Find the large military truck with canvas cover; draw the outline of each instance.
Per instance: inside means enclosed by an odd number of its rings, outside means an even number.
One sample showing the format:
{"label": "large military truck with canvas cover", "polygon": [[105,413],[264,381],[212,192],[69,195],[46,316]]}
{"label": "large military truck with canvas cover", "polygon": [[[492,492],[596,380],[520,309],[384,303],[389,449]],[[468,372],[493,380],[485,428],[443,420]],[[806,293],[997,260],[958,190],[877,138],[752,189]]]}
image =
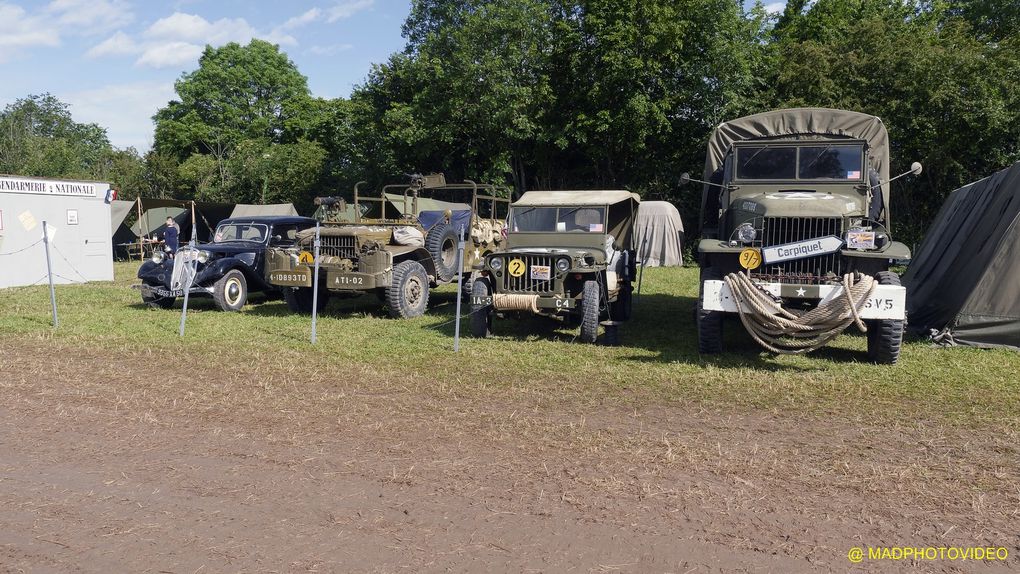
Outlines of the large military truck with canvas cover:
{"label": "large military truck with canvas cover", "polygon": [[[737,314],[754,339],[767,349],[781,353],[803,353],[819,348],[854,323],[867,333],[868,358],[877,363],[895,363],[899,355],[905,317],[905,291],[890,265],[910,259],[909,248],[893,240],[890,206],[890,147],[887,131],[880,118],[856,112],[814,108],[771,111],[719,124],[709,139],[703,180],[701,227],[703,231],[697,250],[701,271],[701,287],[696,312],[700,352],[717,353],[722,350],[723,314]],[[920,173],[921,165],[915,163],[906,174]]]}
{"label": "large military truck with canvas cover", "polygon": [[[469,278],[474,264],[501,245],[509,202],[510,189],[470,182],[447,184],[441,173],[427,176],[413,175],[409,184],[387,185],[376,196],[362,196],[359,184],[355,186],[352,205],[337,197],[318,198],[320,227],[319,272],[315,277],[314,243],[316,230],[310,229],[298,234],[297,242],[291,248],[271,250],[267,253],[267,281],[282,289],[287,306],[295,312],[310,312],[313,304],[313,279],[319,282],[318,307],[324,308],[330,295],[351,296],[374,292],[387,307],[390,315],[399,319],[421,316],[427,308],[430,288],[455,281],[463,274]],[[458,243],[461,230],[466,234],[464,260],[458,268]]]}
{"label": "large military truck with canvas cover", "polygon": [[640,198],[629,191],[532,191],[526,193],[511,206],[507,239],[501,249],[485,256],[479,267],[481,276],[473,282],[470,328],[474,337],[486,337],[491,333],[493,316],[504,317],[523,313],[547,316],[564,321],[580,323],[580,340],[589,343],[596,342],[600,323],[603,319],[615,322],[629,320],[636,267],[635,251],[632,247],[632,230]]}

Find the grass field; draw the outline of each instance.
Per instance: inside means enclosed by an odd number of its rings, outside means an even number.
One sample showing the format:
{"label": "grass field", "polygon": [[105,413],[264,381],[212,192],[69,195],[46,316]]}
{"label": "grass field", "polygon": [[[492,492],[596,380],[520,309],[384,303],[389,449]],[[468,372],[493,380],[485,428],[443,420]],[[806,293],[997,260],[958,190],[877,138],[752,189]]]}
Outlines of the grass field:
{"label": "grass field", "polygon": [[[895,367],[867,364],[864,337],[848,333],[812,356],[776,356],[760,351],[736,322],[726,324],[726,354],[698,356],[691,310],[697,288],[697,269],[650,269],[619,347],[579,345],[571,332],[543,320],[496,321],[494,339],[462,338],[460,353],[453,353],[454,289],[439,289],[426,316],[409,322],[389,319],[373,296],[333,301],[319,320],[319,342],[309,344],[310,318],[289,314],[282,301],[257,298],[239,314],[216,311],[210,299],[193,299],[184,338],[177,337],[181,310],[146,309],[131,286],[137,264],[119,263],[114,283],[56,287],[61,327],[52,329],[46,287],[0,291],[0,572],[38,571],[133,572],[492,572],[752,572],[847,571],[849,547],[1004,546],[1010,561],[981,563],[979,572],[1017,571],[1020,553],[1020,353],[931,347],[925,340],[908,341]],[[858,571],[971,572],[976,563],[859,563]]]}
{"label": "grass field", "polygon": [[177,337],[181,305],[167,311],[146,309],[131,288],[137,264],[117,263],[115,283],[56,287],[61,328],[50,327],[48,291],[45,287],[0,291],[0,338],[18,337],[129,351],[147,350],[181,354],[197,361],[220,361],[226,356],[238,361],[285,367],[300,379],[300,373],[330,368],[369,369],[394,380],[437,379],[443,384],[430,392],[537,394],[550,401],[665,403],[702,402],[784,412],[828,413],[873,419],[934,420],[956,424],[986,424],[1015,428],[1020,419],[1020,353],[969,349],[939,349],[920,339],[905,344],[899,365],[875,366],[865,360],[865,338],[850,330],[832,345],[808,356],[777,356],[761,351],[736,321],[726,323],[727,352],[718,356],[699,356],[691,310],[697,291],[697,269],[651,269],[646,273],[632,322],[623,327],[621,347],[582,345],[573,340],[576,333],[541,319],[497,320],[494,339],[478,340],[468,337],[466,319],[462,325],[461,352],[453,353],[455,293],[449,286],[434,292],[427,316],[406,322],[389,319],[373,295],[345,301],[334,298],[318,322],[318,345],[309,344],[310,318],[289,313],[282,301],[253,296],[253,303],[237,314],[219,313],[208,298],[192,298],[185,337]]}

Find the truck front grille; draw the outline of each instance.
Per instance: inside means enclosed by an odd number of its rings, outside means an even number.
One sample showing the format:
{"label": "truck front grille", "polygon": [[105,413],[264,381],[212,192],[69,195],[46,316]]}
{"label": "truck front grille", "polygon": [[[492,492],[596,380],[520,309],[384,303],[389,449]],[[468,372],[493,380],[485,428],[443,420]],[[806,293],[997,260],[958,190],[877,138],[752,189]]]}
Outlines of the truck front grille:
{"label": "truck front grille", "polygon": [[[828,236],[842,237],[842,218],[822,217],[765,217],[759,230],[762,247],[774,246]],[[845,272],[842,256],[838,252],[829,254],[768,265],[764,265],[752,273],[753,276],[773,282],[786,283],[816,283],[824,281],[832,275],[840,279]]]}
{"label": "truck front grille", "polygon": [[355,236],[321,236],[320,255],[325,256],[336,257],[350,259],[356,259],[357,253],[357,245]]}
{"label": "truck front grille", "polygon": [[[553,293],[555,272],[554,257],[543,255],[515,255],[505,260],[502,284],[503,291],[515,293]],[[516,277],[510,275],[508,266],[515,259],[522,259],[526,265],[524,273]],[[535,265],[548,267],[550,279],[532,279],[532,269]]]}

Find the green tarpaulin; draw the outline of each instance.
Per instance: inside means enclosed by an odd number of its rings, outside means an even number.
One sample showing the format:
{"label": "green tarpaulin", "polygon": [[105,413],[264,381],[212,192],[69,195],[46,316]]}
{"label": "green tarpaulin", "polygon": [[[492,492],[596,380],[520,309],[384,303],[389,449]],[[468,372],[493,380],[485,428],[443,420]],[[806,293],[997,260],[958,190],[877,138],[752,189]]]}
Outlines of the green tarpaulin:
{"label": "green tarpaulin", "polygon": [[932,335],[936,342],[983,347],[1002,347],[1020,350],[1020,213],[1020,162],[989,177],[956,190],[949,196],[928,232],[903,279],[907,289],[908,324],[912,330]]}

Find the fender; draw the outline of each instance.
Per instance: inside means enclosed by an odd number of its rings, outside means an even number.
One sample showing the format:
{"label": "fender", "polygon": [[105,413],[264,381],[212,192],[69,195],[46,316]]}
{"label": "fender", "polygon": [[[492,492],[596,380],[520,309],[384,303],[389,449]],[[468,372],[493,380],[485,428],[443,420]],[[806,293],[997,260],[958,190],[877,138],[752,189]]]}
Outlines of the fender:
{"label": "fender", "polygon": [[388,249],[393,255],[393,260],[394,264],[408,260],[413,260],[419,262],[425,269],[427,274],[431,277],[436,277],[437,273],[434,261],[430,253],[424,247],[404,246],[399,246],[392,249]]}
{"label": "fender", "polygon": [[241,260],[237,257],[222,257],[207,264],[199,271],[195,279],[195,284],[198,285],[212,284],[232,269],[238,269],[244,274],[246,279],[249,284],[249,290],[255,291],[276,288],[267,285],[262,277],[257,277],[249,272],[249,267]]}

